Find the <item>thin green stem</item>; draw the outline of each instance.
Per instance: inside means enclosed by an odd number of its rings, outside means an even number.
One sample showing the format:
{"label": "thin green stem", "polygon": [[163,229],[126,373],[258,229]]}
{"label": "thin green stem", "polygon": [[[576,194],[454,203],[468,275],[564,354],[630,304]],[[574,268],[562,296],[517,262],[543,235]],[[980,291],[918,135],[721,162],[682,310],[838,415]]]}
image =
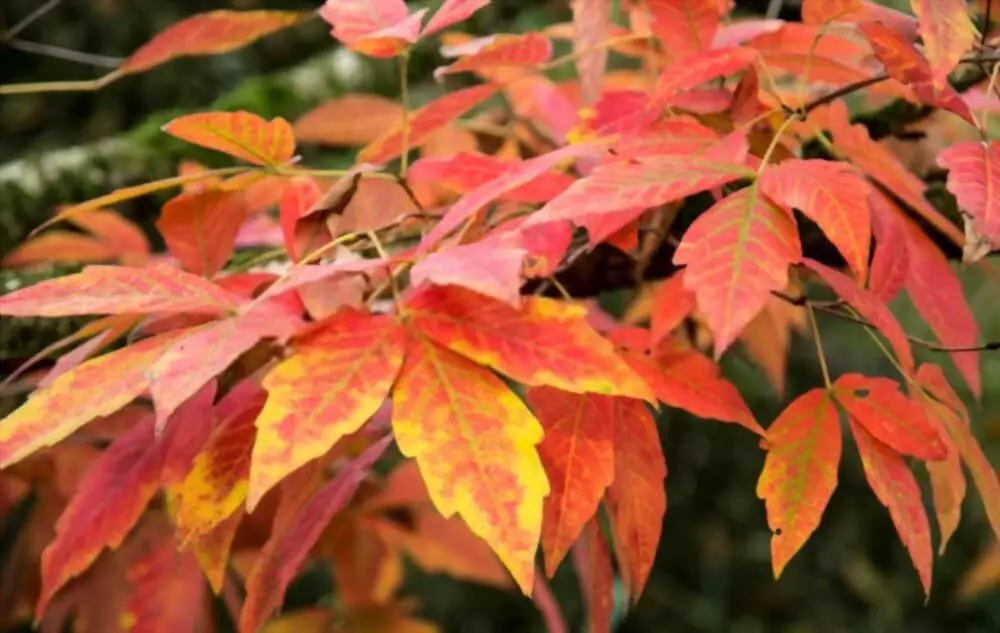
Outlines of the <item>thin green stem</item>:
{"label": "thin green stem", "polygon": [[827,389],[832,389],[832,383],[828,366],[819,330],[814,311],[811,305],[806,304],[807,314],[823,375],[825,385]]}
{"label": "thin green stem", "polygon": [[410,55],[408,49],[398,58],[401,100],[402,104],[401,158],[399,177],[404,180],[407,174],[408,166],[409,140],[409,112],[410,102],[409,98],[408,75],[409,63]]}

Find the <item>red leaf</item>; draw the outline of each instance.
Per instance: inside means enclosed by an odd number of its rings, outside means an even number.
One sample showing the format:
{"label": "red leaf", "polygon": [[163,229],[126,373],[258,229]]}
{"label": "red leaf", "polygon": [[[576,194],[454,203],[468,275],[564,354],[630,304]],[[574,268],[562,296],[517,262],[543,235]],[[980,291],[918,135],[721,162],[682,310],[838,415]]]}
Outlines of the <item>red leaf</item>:
{"label": "red leaf", "polygon": [[[408,172],[408,180],[410,184],[432,183],[442,185],[459,193],[463,193],[482,186],[503,176],[512,164],[484,154],[468,152],[462,152],[446,157],[422,157],[413,163]],[[565,190],[575,181],[573,177],[553,171],[547,171],[522,185],[497,196],[498,200],[529,203],[539,203],[546,202]]]}
{"label": "red leaf", "polygon": [[867,480],[879,501],[888,509],[895,527],[917,570],[926,594],[929,599],[933,559],[929,521],[922,502],[920,488],[912,472],[903,458],[873,436],[863,427],[852,420],[850,425],[859,451]]}
{"label": "red leaf", "polygon": [[599,521],[596,518],[586,523],[582,540],[577,545],[575,560],[583,594],[587,605],[588,619],[591,633],[611,633],[611,622],[614,611],[614,575],[611,558]]}
{"label": "red leaf", "polygon": [[757,485],[757,496],[765,501],[769,527],[773,533],[771,541],[772,562],[775,578],[779,578],[788,563],[802,547],[819,526],[824,512],[837,485],[842,443],[839,415],[831,397],[825,390],[813,389],[792,402],[767,430],[768,454]]}
{"label": "red leaf", "polygon": [[877,298],[886,303],[892,300],[904,286],[910,266],[905,227],[892,202],[880,192],[874,192],[869,200],[872,216],[872,222],[875,244],[868,283],[868,290]]}
{"label": "red leaf", "polygon": [[972,46],[976,37],[976,29],[970,17],[967,3],[963,0],[909,0],[918,21],[919,29],[933,73],[933,84],[941,90],[947,85],[948,76],[961,58]]}
{"label": "red leaf", "polygon": [[280,117],[268,121],[255,114],[243,111],[229,112],[212,112],[191,114],[176,118],[162,127],[163,131],[188,142],[220,152],[256,165],[277,167],[293,158],[295,147],[294,134],[291,125],[284,119]]}
{"label": "red leaf", "polygon": [[716,0],[643,0],[653,17],[651,27],[654,35],[658,38],[674,64],[708,51],[712,48],[712,40],[718,28],[720,17],[720,2]]}
{"label": "red leaf", "polygon": [[825,23],[846,17],[853,12],[859,10],[861,6],[861,0],[803,0],[802,7],[802,19],[804,23],[812,25],[821,25]]}
{"label": "red leaf", "polygon": [[156,225],[172,255],[177,258],[186,270],[205,277],[212,277],[225,265],[233,251],[237,234],[246,217],[246,209],[240,193],[215,189],[209,189],[190,193],[183,193],[167,202],[163,207],[162,214]]}
{"label": "red leaf", "polygon": [[547,576],[553,577],[560,563],[582,532],[586,523],[595,515],[602,497],[614,478],[614,427],[618,410],[614,398],[589,394],[578,395],[548,387],[534,387],[527,391],[526,400],[543,426],[546,435],[537,449],[550,482],[550,493],[544,504],[541,542]]}
{"label": "red leaf", "polygon": [[449,66],[437,68],[434,72],[435,79],[439,79],[445,75],[479,70],[486,68],[509,67],[524,67],[539,64],[549,59],[552,53],[552,42],[540,33],[530,32],[522,35],[501,34],[487,39],[484,46]]}
{"label": "red leaf", "polygon": [[755,187],[750,187],[730,195],[699,216],[688,229],[674,255],[674,264],[687,266],[684,274],[685,286],[696,295],[699,308],[704,314],[715,335],[715,354],[718,358],[739,335],[750,321],[765,307],[772,291],[784,290],[788,282],[787,271],[789,265],[801,260],[801,248],[795,223],[790,213],[758,196]]}
{"label": "red leaf", "polygon": [[655,421],[644,403],[634,399],[615,398],[615,431],[614,448],[615,478],[607,494],[612,516],[612,523],[625,587],[633,602],[639,599],[650,573],[658,546],[667,504],[664,482],[667,470]]}
{"label": "red leaf", "polygon": [[166,313],[221,314],[236,308],[239,303],[238,297],[201,278],[168,266],[160,265],[145,268],[93,265],[78,273],[43,281],[0,297],[0,307],[5,316],[27,316],[56,317],[95,314],[120,314],[150,312]]}
{"label": "red leaf", "polygon": [[[407,121],[408,133],[406,138],[408,150],[416,149],[431,137],[432,133],[438,130],[489,98],[497,91],[498,87],[492,84],[483,84],[450,92],[425,106],[409,116]],[[403,148],[402,120],[361,150],[357,157],[358,162],[381,165],[399,156]]]}
{"label": "red leaf", "polygon": [[574,28],[573,49],[578,56],[575,62],[577,74],[580,80],[581,105],[588,106],[596,102],[600,95],[607,62],[608,50],[603,44],[607,40],[611,22],[612,0],[572,0],[571,4]]}
{"label": "red leaf", "polygon": [[370,469],[392,441],[392,436],[388,435],[371,445],[353,461],[342,469],[306,502],[287,524],[280,525],[275,521],[275,531],[262,550],[246,580],[247,596],[240,617],[239,627],[240,633],[255,633],[263,622],[280,605],[286,589],[311,549],[336,513],[346,507]]}
{"label": "red leaf", "polygon": [[327,0],[319,10],[319,15],[333,27],[332,36],[342,42],[350,49],[377,58],[393,57],[418,40],[423,16],[426,8],[410,15],[404,0]]}
{"label": "red leaf", "polygon": [[523,268],[527,252],[524,248],[500,246],[483,241],[475,243],[455,246],[430,254],[419,261],[411,270],[411,282],[415,288],[424,283],[461,286],[510,304],[517,304],[520,299],[520,289],[524,281]]}
{"label": "red leaf", "polygon": [[857,279],[863,282],[867,279],[871,228],[870,212],[868,202],[870,191],[868,183],[850,165],[824,160],[802,160],[792,159],[765,170],[759,181],[761,192],[785,207],[797,208],[816,223],[844,256]]}
{"label": "red leaf", "polygon": [[124,73],[134,73],[141,72],[175,58],[185,56],[219,54],[229,52],[250,44],[262,37],[312,16],[307,12],[255,11],[234,11],[220,10],[194,15],[174,24],[157,35],[128,58],[119,69]]}
{"label": "red leaf", "polygon": [[948,170],[947,188],[957,199],[960,208],[972,216],[979,225],[980,229],[992,241],[994,249],[1000,249],[1000,186],[1000,142],[994,141],[985,146],[981,143],[968,141],[956,144],[939,153],[937,163]]}
{"label": "red leaf", "polygon": [[490,0],[445,0],[442,6],[432,17],[421,33],[423,38],[459,22],[464,21],[476,12],[489,4]]}
{"label": "red leaf", "polygon": [[896,382],[886,378],[863,376],[859,374],[843,374],[834,384],[836,398],[847,411],[851,419],[862,426],[877,439],[896,452],[929,461],[945,459],[948,453],[947,443],[940,435],[936,426],[929,418],[924,408],[901,393]]}
{"label": "red leaf", "polygon": [[168,537],[131,564],[127,572],[128,582],[134,590],[122,618],[124,630],[130,633],[197,633],[206,623],[206,615],[203,610],[204,581],[198,564],[190,553],[177,551],[175,543]]}
{"label": "red leaf", "polygon": [[115,549],[120,546],[159,487],[162,454],[154,442],[152,418],[147,417],[136,424],[116,441],[96,460],[80,483],[74,496],[56,524],[56,536],[41,555],[42,590],[36,613],[41,616],[52,597],[66,582],[89,568],[105,548]]}
{"label": "red leaf", "polygon": [[149,241],[141,228],[114,211],[98,209],[87,212],[79,213],[68,219],[71,223],[93,235],[112,249],[121,258],[123,265],[144,265],[148,258],[151,249]]}
{"label": "red leaf", "polygon": [[325,454],[342,438],[357,431],[372,417],[386,399],[403,361],[405,342],[404,331],[395,320],[385,316],[371,315],[350,309],[343,309],[295,342],[289,356],[268,372],[262,383],[270,396],[256,423],[258,434],[253,452],[247,508],[252,511],[266,492],[288,475],[310,461]]}
{"label": "red leaf", "polygon": [[158,442],[162,443],[164,456],[161,474],[161,482],[166,489],[171,490],[183,482],[190,470],[196,457],[210,436],[216,421],[216,412],[213,408],[217,391],[217,381],[212,380],[177,408],[161,428],[154,427],[154,437],[159,430]]}
{"label": "red leaf", "polygon": [[679,270],[668,278],[657,288],[652,309],[650,332],[650,345],[655,348],[694,311],[696,304],[695,295],[684,286],[684,270]]}
{"label": "red leaf", "polygon": [[803,263],[811,269],[847,303],[877,328],[889,342],[905,371],[913,371],[914,361],[909,341],[895,316],[881,300],[871,293],[861,288],[849,277],[812,259],[804,258]]}
{"label": "red leaf", "polygon": [[654,110],[670,105],[681,92],[695,88],[712,80],[732,74],[742,70],[756,61],[759,55],[756,50],[740,47],[710,50],[686,59],[681,63],[670,66],[660,77],[653,91],[648,108]]}

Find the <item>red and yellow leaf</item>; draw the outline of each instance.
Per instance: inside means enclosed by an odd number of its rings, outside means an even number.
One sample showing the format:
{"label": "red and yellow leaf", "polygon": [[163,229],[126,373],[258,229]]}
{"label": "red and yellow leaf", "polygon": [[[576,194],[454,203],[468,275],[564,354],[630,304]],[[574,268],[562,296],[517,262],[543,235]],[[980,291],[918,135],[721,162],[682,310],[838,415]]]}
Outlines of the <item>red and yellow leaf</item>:
{"label": "red and yellow leaf", "polygon": [[291,125],[284,119],[280,117],[268,121],[255,114],[243,111],[231,112],[211,112],[186,115],[174,119],[162,127],[163,131],[190,143],[218,151],[255,165],[277,167],[291,159],[295,150],[295,140]]}
{"label": "red and yellow leaf", "polygon": [[202,191],[183,193],[172,199],[163,206],[162,213],[156,224],[157,229],[163,237],[170,252],[187,271],[206,277],[212,277],[223,268],[233,251],[238,233],[246,217],[246,209],[240,192],[217,189],[207,189]]}
{"label": "red and yellow leaf", "polygon": [[771,541],[772,562],[775,578],[779,577],[788,563],[802,547],[819,526],[824,512],[838,482],[838,470],[842,452],[842,439],[838,413],[832,398],[825,390],[813,389],[792,402],[767,430],[767,457],[757,485],[757,496],[765,501],[769,527],[773,533]]}
{"label": "red and yellow leaf", "polygon": [[490,371],[416,333],[412,334],[404,365],[393,393],[393,427],[399,448],[405,456],[415,458],[435,507],[445,517],[459,514],[474,533],[489,544],[527,595],[533,587],[534,561],[541,533],[544,497],[549,494],[549,484],[536,448],[543,436],[542,427],[521,400]]}
{"label": "red and yellow leaf", "polygon": [[538,450],[552,489],[544,504],[541,541],[547,576],[553,577],[560,563],[582,532],[586,523],[595,515],[602,497],[614,478],[614,431],[618,409],[612,397],[589,394],[579,395],[548,387],[534,387],[527,391],[526,400],[543,426],[545,436]]}
{"label": "red and yellow leaf", "polygon": [[129,73],[141,72],[178,57],[222,54],[243,47],[271,33],[288,27],[310,17],[309,12],[260,11],[240,11],[218,10],[191,16],[173,25],[160,33],[130,56],[120,68],[120,72]]}
{"label": "red and yellow leaf", "polygon": [[300,142],[308,142],[336,146],[362,146],[374,141],[387,129],[397,124],[402,118],[402,106],[396,102],[374,94],[353,93],[326,101],[297,119],[293,125],[295,136]]}
{"label": "red and yellow leaf", "polygon": [[912,471],[901,456],[868,432],[864,427],[852,420],[850,425],[860,454],[865,474],[869,484],[878,499],[888,510],[898,533],[912,560],[928,598],[930,593],[933,558],[929,521],[922,501],[920,488]]}
{"label": "red and yellow leaf", "polygon": [[333,27],[331,35],[352,50],[377,58],[393,57],[419,39],[422,19],[426,9],[410,14],[403,0],[327,0],[319,11],[319,15]]}
{"label": "red and yellow leaf", "polygon": [[667,504],[664,480],[668,473],[655,421],[646,405],[642,401],[625,398],[615,398],[614,480],[607,493],[607,499],[611,510],[613,530],[625,587],[633,602],[640,597],[652,567],[658,546]]}
{"label": "red and yellow leaf", "polygon": [[487,365],[525,385],[545,385],[576,393],[585,392],[633,397],[653,401],[653,397],[648,388],[616,352],[611,342],[600,335],[587,323],[585,309],[565,302],[539,297],[525,297],[519,309],[457,286],[430,286],[412,297],[407,304],[413,326],[439,344],[479,363]]}
{"label": "red and yellow leaf", "polygon": [[865,376],[858,374],[844,374],[837,379],[834,385],[836,399],[847,411],[851,419],[886,446],[899,453],[930,461],[945,459],[948,453],[948,443],[939,433],[937,425],[929,418],[926,409],[899,391],[898,383],[886,378]]}
{"label": "red and yellow leaf", "polygon": [[947,188],[957,199],[959,207],[970,215],[978,224],[979,230],[991,240],[994,249],[1000,248],[1000,142],[994,141],[985,146],[981,143],[968,141],[956,144],[942,151],[937,158],[937,163],[948,170]]}
{"label": "red and yellow leaf", "polygon": [[247,507],[252,510],[267,491],[289,474],[311,460],[324,455],[339,439],[356,431],[376,412],[386,399],[402,363],[405,346],[405,335],[401,326],[391,318],[344,309],[295,342],[290,355],[268,372],[262,383],[270,396],[256,421],[257,438],[253,451]]}
{"label": "red and yellow leaf", "polygon": [[120,314],[149,312],[164,313],[221,314],[235,309],[239,303],[239,297],[204,279],[169,266],[159,265],[143,268],[116,266],[92,265],[77,273],[43,281],[0,297],[0,309],[5,316],[25,316],[56,317],[95,314]]}
{"label": "red and yellow leaf", "polygon": [[791,213],[759,196],[755,186],[731,194],[696,219],[688,229],[674,255],[674,264],[685,266],[684,285],[696,295],[698,307],[704,314],[715,335],[715,354],[718,358],[735,340],[751,320],[765,307],[772,291],[782,291],[788,283],[788,266],[801,260],[801,247],[795,223]]}
{"label": "red and yellow leaf", "polygon": [[782,206],[798,209],[815,222],[833,244],[840,250],[857,279],[863,282],[867,279],[871,228],[871,217],[868,203],[870,188],[865,179],[847,164],[824,160],[796,160],[787,161],[765,170],[759,181],[760,191]]}
{"label": "red and yellow leaf", "polygon": [[168,537],[143,554],[129,566],[126,576],[133,592],[121,620],[125,633],[197,633],[210,621],[204,609],[204,581],[197,563],[191,553],[178,551],[174,542]]}
{"label": "red and yellow leaf", "polygon": [[911,7],[918,20],[919,32],[923,40],[928,60],[933,71],[933,79],[935,87],[942,89],[947,84],[948,76],[958,63],[961,58],[973,45],[977,32],[970,15],[967,3],[963,0],[910,0]]}

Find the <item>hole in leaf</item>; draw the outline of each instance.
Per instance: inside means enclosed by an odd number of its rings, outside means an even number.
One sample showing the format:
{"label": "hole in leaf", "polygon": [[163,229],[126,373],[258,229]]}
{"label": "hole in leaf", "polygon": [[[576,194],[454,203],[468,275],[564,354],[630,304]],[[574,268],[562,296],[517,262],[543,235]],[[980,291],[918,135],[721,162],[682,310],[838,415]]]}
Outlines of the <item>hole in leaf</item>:
{"label": "hole in leaf", "polygon": [[867,397],[870,393],[870,389],[863,388],[855,391],[855,396],[859,398],[863,398]]}

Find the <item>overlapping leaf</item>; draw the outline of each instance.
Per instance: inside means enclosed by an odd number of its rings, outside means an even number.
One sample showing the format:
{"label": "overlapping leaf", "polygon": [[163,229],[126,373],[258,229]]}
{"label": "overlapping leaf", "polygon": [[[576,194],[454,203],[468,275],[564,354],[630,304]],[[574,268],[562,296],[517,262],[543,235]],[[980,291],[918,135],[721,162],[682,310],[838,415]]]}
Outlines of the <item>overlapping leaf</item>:
{"label": "overlapping leaf", "polygon": [[712,80],[739,72],[755,62],[759,56],[756,50],[743,47],[710,50],[684,59],[683,63],[673,65],[662,73],[652,93],[649,108],[655,110],[671,104],[683,92],[695,88]]}
{"label": "overlapping leaf", "polygon": [[247,505],[252,510],[264,494],[284,477],[309,461],[326,453],[339,439],[356,431],[375,413],[385,400],[402,363],[405,344],[404,332],[396,322],[388,317],[371,315],[345,308],[295,342],[290,355],[270,371],[262,382],[270,397],[256,421],[257,439],[254,445]]}
{"label": "overlapping leaf", "polygon": [[861,7],[861,0],[803,0],[802,7],[802,18],[804,23],[814,25],[821,25],[847,16]]}
{"label": "overlapping leaf", "polygon": [[870,191],[868,184],[854,169],[842,163],[823,160],[796,160],[787,161],[764,171],[759,180],[760,191],[783,206],[797,208],[816,223],[844,256],[855,275],[861,281],[867,280],[871,226],[871,218],[868,203]]}
{"label": "overlapping leaf", "polygon": [[243,111],[231,112],[211,112],[186,115],[174,119],[162,127],[163,131],[188,142],[224,153],[236,158],[256,165],[276,167],[290,160],[294,154],[295,146],[294,134],[291,125],[280,116],[268,121],[255,114]]}
{"label": "overlapping leaf", "polygon": [[772,562],[775,578],[779,577],[788,563],[801,548],[820,524],[822,516],[837,485],[838,471],[842,450],[842,439],[838,413],[832,398],[825,390],[813,389],[792,402],[767,430],[767,457],[757,485],[757,496],[765,501],[769,527],[773,533],[771,541]]}
{"label": "overlapping leaf", "polygon": [[460,515],[474,532],[490,545],[526,594],[533,588],[534,560],[541,533],[544,497],[549,493],[549,484],[536,448],[543,436],[542,426],[516,395],[488,370],[416,333],[412,334],[402,370],[393,394],[393,427],[401,453],[416,459],[434,505],[443,516]]}
{"label": "overlapping leaf", "polygon": [[413,14],[409,13],[404,0],[327,0],[319,11],[319,15],[333,27],[332,36],[342,42],[350,49],[377,58],[393,57],[419,39],[423,15],[428,11],[423,9]]}
{"label": "overlapping leaf", "polygon": [[232,254],[238,232],[246,217],[246,208],[239,193],[217,189],[209,189],[201,191],[181,194],[166,203],[156,224],[157,229],[163,237],[172,255],[179,260],[185,269],[199,275],[211,277],[221,270]]}
{"label": "overlapping leaf", "polygon": [[[412,184],[431,183],[447,187],[459,193],[464,193],[482,186],[503,176],[511,166],[508,162],[484,154],[467,152],[461,152],[450,156],[440,157],[422,157],[412,164],[408,173],[408,181]],[[522,185],[498,195],[495,199],[515,202],[536,203],[546,202],[563,191],[575,181],[572,177],[552,171],[547,171]]]}
{"label": "overlapping leaf", "polygon": [[971,20],[967,4],[964,0],[909,0],[918,21],[919,29],[933,73],[933,83],[939,89],[943,89],[947,83],[948,76],[961,58],[972,46],[976,36],[976,29]]}
{"label": "overlapping leaf", "polygon": [[525,385],[545,385],[576,393],[586,392],[633,397],[652,401],[653,397],[645,384],[616,353],[611,343],[600,335],[587,323],[584,309],[564,302],[538,297],[525,297],[519,309],[457,286],[430,286],[407,301],[411,324],[438,343],[475,361],[491,367]]}
{"label": "overlapping leaf", "polygon": [[960,208],[974,218],[978,225],[978,230],[991,240],[994,249],[1000,248],[1000,184],[1000,142],[995,141],[985,145],[975,142],[962,142],[947,148],[939,154],[937,160],[938,164],[949,170],[947,181],[948,190],[957,198]]}
{"label": "overlapping leaf", "polygon": [[310,13],[300,12],[266,11],[241,11],[219,10],[191,16],[173,25],[160,33],[130,56],[120,67],[121,72],[130,73],[142,72],[177,57],[220,54],[232,51],[250,44],[264,36],[297,23],[309,17]]}
{"label": "overlapping leaf", "polygon": [[722,200],[697,219],[688,229],[674,255],[674,264],[686,265],[684,277],[686,287],[696,294],[699,309],[704,313],[715,335],[715,356],[720,356],[738,336],[746,325],[764,308],[772,291],[785,289],[788,279],[788,265],[801,260],[801,248],[794,220],[790,213],[760,196],[754,186],[739,191]]}
{"label": "overlapping leaf", "polygon": [[696,306],[696,299],[694,294],[684,286],[684,273],[682,269],[668,278],[656,289],[653,303],[650,328],[651,346],[656,347],[662,341],[692,313]]}
{"label": "overlapping leaf", "polygon": [[77,273],[43,281],[0,297],[0,313],[6,316],[29,316],[56,317],[95,314],[121,314],[150,312],[165,313],[219,314],[235,309],[240,298],[206,280],[166,265],[159,265],[143,268],[133,268],[117,266],[92,265]]}
{"label": "overlapping leaf", "polygon": [[652,15],[651,27],[654,34],[660,41],[674,64],[707,51],[712,48],[712,41],[720,21],[720,3],[716,0],[643,0]]}
{"label": "overlapping leaf", "polygon": [[523,270],[527,251],[519,247],[505,246],[481,241],[475,243],[455,246],[431,254],[421,259],[411,270],[411,282],[415,287],[425,283],[461,286],[507,303],[517,304],[520,298],[520,289],[524,280]]}
{"label": "overlapping leaf", "polygon": [[521,67],[539,64],[548,60],[552,53],[552,44],[548,38],[536,31],[520,35],[509,35],[505,34],[494,36],[480,49],[447,66],[436,69],[434,75],[439,78],[445,75],[480,70],[485,68],[508,67]]}

